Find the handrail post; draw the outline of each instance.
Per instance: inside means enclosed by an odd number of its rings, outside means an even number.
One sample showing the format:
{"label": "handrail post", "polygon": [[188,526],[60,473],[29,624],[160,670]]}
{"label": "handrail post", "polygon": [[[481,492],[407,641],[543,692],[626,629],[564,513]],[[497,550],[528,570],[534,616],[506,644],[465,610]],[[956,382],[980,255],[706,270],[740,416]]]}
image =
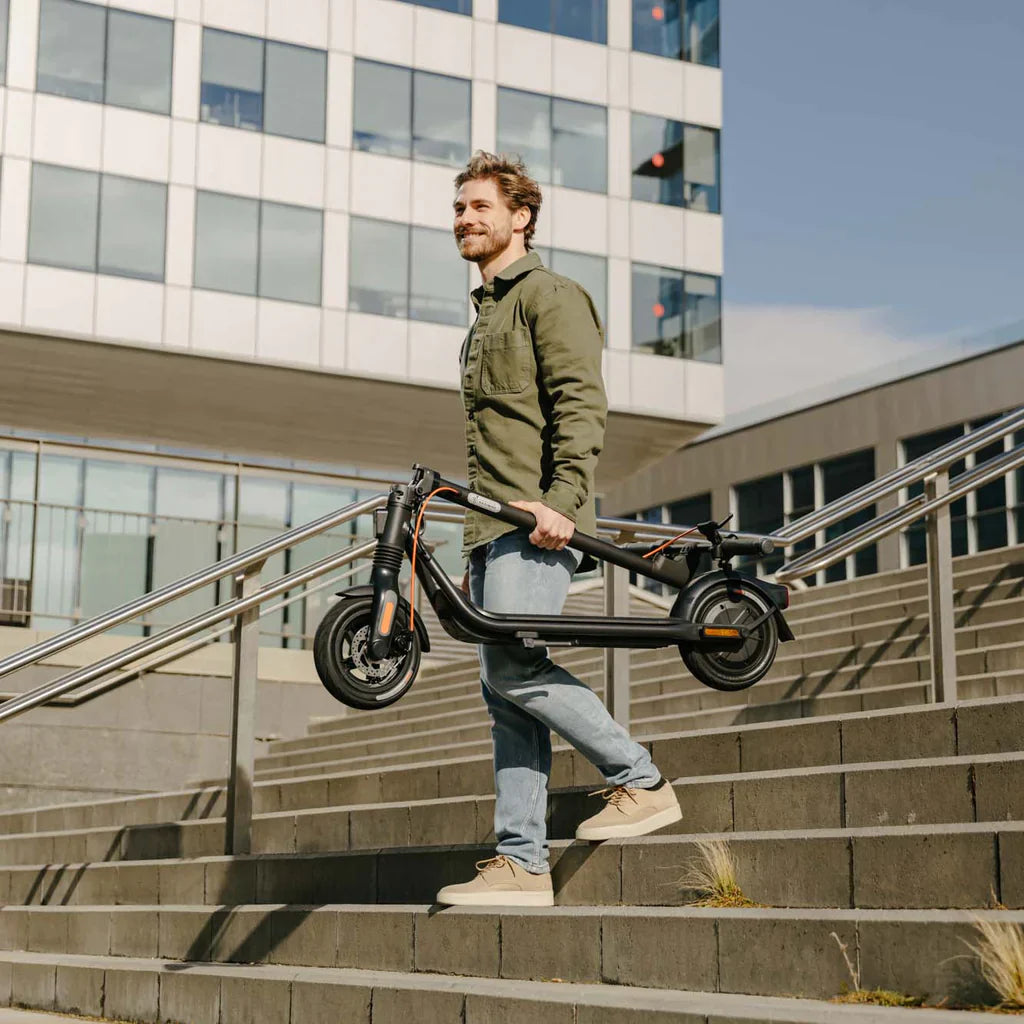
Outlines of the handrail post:
{"label": "handrail post", "polygon": [[[234,646],[233,653],[230,770],[228,784],[225,829],[225,854],[236,856],[250,854],[253,806],[255,723],[257,696],[260,609],[258,605],[236,615],[232,637]],[[260,586],[261,563],[234,577],[234,598],[250,597]]]}
{"label": "handrail post", "polygon": [[[630,726],[630,652],[628,648],[606,648],[604,654],[605,684],[605,700],[606,706],[613,719],[628,730]],[[629,616],[629,574],[627,569],[604,562],[604,584],[605,615],[623,617]]]}
{"label": "handrail post", "polygon": [[[932,671],[932,697],[935,702],[948,703],[957,700],[957,674],[956,657],[950,505],[946,503],[927,514],[927,553],[931,667]],[[945,495],[949,490],[949,470],[945,469],[925,478],[924,482],[926,502]]]}

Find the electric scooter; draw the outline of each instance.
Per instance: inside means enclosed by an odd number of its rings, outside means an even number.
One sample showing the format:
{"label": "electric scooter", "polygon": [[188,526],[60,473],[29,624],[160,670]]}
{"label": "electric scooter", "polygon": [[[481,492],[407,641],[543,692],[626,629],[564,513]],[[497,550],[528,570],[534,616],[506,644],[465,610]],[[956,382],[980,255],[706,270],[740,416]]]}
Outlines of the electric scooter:
{"label": "electric scooter", "polygon": [[[434,496],[527,530],[535,528],[535,516],[446,480],[433,470],[416,464],[409,484],[393,484],[386,507],[375,512],[376,545],[370,584],[344,590],[322,619],[314,638],[314,664],[324,687],[339,701],[358,710],[382,708],[397,702],[415,682],[422,653],[431,650],[426,628],[410,603],[417,580],[445,631],[454,639],[474,644],[653,649],[676,644],[687,668],[702,684],[723,691],[743,690],[764,677],[774,662],[779,642],[794,639],[782,612],[788,607],[788,589],[730,567],[732,557],[769,555],[774,547],[768,538],[747,539],[721,533],[724,523],[706,522],[657,547],[639,543],[616,545],[577,531],[567,544],[585,555],[580,570],[596,567],[596,558],[680,590],[667,617],[498,614],[473,605],[420,541],[423,511]],[[399,594],[399,575],[407,555],[413,568],[409,602]],[[698,571],[708,552],[718,568]],[[698,532],[701,539],[679,544],[681,537]]]}

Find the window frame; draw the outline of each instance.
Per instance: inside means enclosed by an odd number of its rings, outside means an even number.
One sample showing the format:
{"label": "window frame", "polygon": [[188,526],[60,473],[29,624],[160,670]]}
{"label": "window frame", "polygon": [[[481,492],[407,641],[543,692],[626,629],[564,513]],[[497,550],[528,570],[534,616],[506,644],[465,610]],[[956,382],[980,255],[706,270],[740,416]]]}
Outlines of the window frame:
{"label": "window frame", "polygon": [[[433,320],[412,316],[412,282],[414,253],[413,236],[415,230],[435,232],[439,234],[445,234],[445,230],[403,221],[394,221],[378,217],[371,217],[353,214],[349,220],[349,251],[351,260],[352,246],[351,242],[353,225],[358,221],[377,223],[405,230],[407,239],[404,284],[404,317],[358,310],[353,310],[365,315],[382,316],[396,320],[405,320],[409,322],[434,324],[438,326],[464,329],[468,329],[470,301],[469,286],[469,266],[465,266],[465,283],[467,287],[465,298],[465,320],[459,324],[452,324],[447,321]],[[352,309],[351,291],[352,279],[350,274],[346,299],[348,309]]]}
{"label": "window frame", "polygon": [[[536,177],[539,183],[553,187],[570,189],[592,195],[609,196],[608,153],[609,142],[608,133],[608,106],[552,94],[534,92],[516,87],[499,85],[497,89],[496,116],[496,140],[498,149],[504,152],[511,152],[523,156],[516,148],[503,145],[500,140],[501,128],[500,118],[501,98],[502,94],[523,96],[546,101],[548,105],[548,115],[547,164],[550,171],[550,177]],[[569,104],[594,108],[603,112],[605,129],[603,169],[604,173],[604,190],[595,190],[572,184],[554,182],[556,167],[554,142],[556,133],[554,113],[555,105],[558,101]]]}
{"label": "window frame", "polygon": [[[40,94],[104,105],[165,117],[172,117],[175,44],[175,19],[118,7],[89,3],[84,0],[60,0],[60,2],[74,4],[85,8],[101,10],[103,19],[103,51],[101,56],[102,74],[102,97],[98,99],[83,97],[69,97],[45,88],[39,88],[39,55],[42,51],[42,9],[47,0],[40,1],[36,32],[36,69],[34,91]],[[110,101],[107,97],[109,72],[109,41],[110,11],[129,16],[163,22],[170,25],[169,81],[167,107],[166,111],[155,111],[150,108]],[[5,82],[5,74],[0,82]]]}
{"label": "window frame", "polygon": [[[99,276],[145,281],[157,284],[166,284],[167,266],[167,221],[169,206],[169,186],[167,182],[127,175],[116,174],[83,168],[49,163],[45,161],[32,161],[30,166],[29,217],[26,245],[26,262],[33,265],[93,274]],[[31,258],[32,218],[32,204],[36,189],[35,167],[53,168],[59,171],[94,177],[96,181],[95,212],[95,229],[92,241],[92,262],[90,268]],[[105,178],[136,182],[163,190],[163,235],[161,277],[155,278],[147,275],[123,273],[100,269],[100,242],[102,230],[103,186]]]}
{"label": "window frame", "polygon": [[[199,64],[199,93],[197,103],[197,122],[243,131],[254,131],[264,135],[320,145],[326,145],[327,125],[327,112],[329,93],[329,50],[245,33],[204,24],[202,28]],[[203,117],[203,55],[208,31],[258,42],[261,48],[260,63],[261,72],[260,109],[260,125],[258,129],[212,121]],[[321,138],[316,138],[268,130],[266,126],[267,66],[268,45],[305,51],[323,56],[323,122]]]}
{"label": "window frame", "polygon": [[[244,297],[269,301],[284,302],[306,307],[323,308],[323,292],[325,213],[323,208],[294,203],[284,203],[259,197],[248,196],[208,189],[196,189],[193,217],[193,239],[199,239],[199,196],[203,194],[257,203],[256,228],[255,232],[256,244],[255,282],[253,292],[245,292],[198,283],[196,277],[198,268],[197,245],[193,241],[193,259],[192,288],[223,294],[239,295]],[[263,207],[265,202],[280,207],[293,207],[320,215],[320,267],[317,287],[318,297],[316,302],[293,299],[282,299],[274,296],[262,294],[260,290],[263,246]]]}
{"label": "window frame", "polygon": [[[472,151],[473,79],[365,57],[355,56],[353,64],[353,82],[351,106],[352,128],[351,148],[353,152],[360,152],[434,166],[461,168]],[[357,68],[361,64],[407,73],[408,77],[408,116],[409,132],[406,151],[400,154],[379,152],[379,151],[356,145],[358,92],[356,81]],[[417,76],[444,79],[459,83],[466,87],[466,158],[455,161],[441,161],[418,155],[415,151],[417,137],[416,124],[416,88]]]}

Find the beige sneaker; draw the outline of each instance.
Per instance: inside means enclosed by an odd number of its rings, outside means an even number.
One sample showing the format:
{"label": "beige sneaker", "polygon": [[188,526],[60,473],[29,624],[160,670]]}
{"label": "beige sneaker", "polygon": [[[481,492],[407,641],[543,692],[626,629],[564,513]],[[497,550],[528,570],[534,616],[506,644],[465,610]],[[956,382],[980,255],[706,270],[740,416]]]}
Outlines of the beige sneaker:
{"label": "beige sneaker", "polygon": [[666,781],[654,789],[615,787],[597,791],[588,795],[601,795],[606,802],[604,809],[579,825],[576,832],[576,839],[593,841],[617,838],[628,838],[644,835],[680,820],[682,813],[671,785]]}
{"label": "beige sneaker", "polygon": [[515,862],[500,855],[477,863],[478,876],[470,882],[446,886],[439,891],[436,898],[437,903],[458,906],[499,906],[546,907],[554,905],[553,892],[550,873],[532,874]]}

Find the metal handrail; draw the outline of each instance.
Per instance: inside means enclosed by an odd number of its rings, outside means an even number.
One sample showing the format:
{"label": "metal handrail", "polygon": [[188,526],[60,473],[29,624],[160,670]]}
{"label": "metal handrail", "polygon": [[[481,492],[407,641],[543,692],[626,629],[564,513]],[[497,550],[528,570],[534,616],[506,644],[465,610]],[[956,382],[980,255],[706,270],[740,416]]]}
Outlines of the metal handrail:
{"label": "metal handrail", "polygon": [[[162,651],[109,679],[103,679],[70,697],[56,697],[46,704],[50,707],[77,707],[107,693],[119,688],[149,672],[165,667],[211,645],[217,640],[232,632],[233,626],[229,625],[216,630],[184,646]],[[306,599],[312,594],[336,585],[370,568],[361,564],[322,581],[315,586],[308,586],[299,593],[261,609],[261,615],[269,614]],[[19,692],[0,692],[0,703],[20,696]]]}
{"label": "metal handrail", "polygon": [[276,553],[385,505],[388,496],[380,494],[349,505],[302,526],[293,529],[218,562],[50,638],[25,649],[0,661],[0,677],[53,655],[122,623],[202,588],[226,576],[237,574],[263,562]]}
{"label": "metal handrail", "polygon": [[913,483],[919,482],[932,473],[945,469],[960,459],[1024,427],[1024,405],[1005,415],[906,464],[773,532],[772,537],[780,546],[789,547],[827,527],[842,521],[850,515]]}
{"label": "metal handrail", "polygon": [[853,529],[830,542],[787,563],[774,573],[779,582],[790,582],[823,570],[932,512],[945,506],[986,484],[1002,477],[1016,468],[1024,465],[1024,443],[952,479],[948,491],[931,500],[923,493],[914,497],[895,509]]}

